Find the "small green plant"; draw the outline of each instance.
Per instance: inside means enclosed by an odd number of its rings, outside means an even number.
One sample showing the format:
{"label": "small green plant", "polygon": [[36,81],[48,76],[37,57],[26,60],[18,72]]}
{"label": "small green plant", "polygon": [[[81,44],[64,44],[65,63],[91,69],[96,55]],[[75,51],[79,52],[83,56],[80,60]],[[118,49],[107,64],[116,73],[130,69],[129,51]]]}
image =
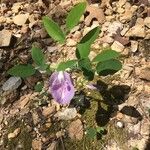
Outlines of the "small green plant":
{"label": "small green plant", "polygon": [[96,138],[98,134],[102,136],[104,134],[105,130],[105,128],[101,127],[95,127],[97,128],[90,127],[92,128],[88,128],[86,131],[87,136],[92,139]]}
{"label": "small green plant", "polygon": [[[33,44],[31,51],[32,58],[34,62],[33,64],[17,65],[7,71],[10,75],[19,76],[23,78],[33,75],[38,71],[43,71],[49,73],[55,70],[55,72],[51,74],[49,89],[53,98],[60,104],[69,104],[73,97],[74,97],[75,91],[72,81],[70,77],[70,74],[65,71],[68,69],[76,69],[82,71],[83,75],[88,81],[93,81],[94,77],[98,75],[102,76],[111,75],[119,71],[122,67],[122,63],[118,60],[119,56],[119,53],[111,49],[104,50],[100,53],[92,60],[88,57],[91,51],[91,46],[98,37],[100,32],[101,32],[99,27],[95,27],[84,36],[76,46],[76,52],[75,50],[76,58],[73,60],[68,60],[57,65],[57,67],[52,70],[50,65],[48,65],[46,61],[43,53],[41,49],[37,47]],[[86,10],[86,3],[85,2],[77,4],[75,7],[74,6],[68,14],[66,18],[65,30],[61,29],[59,25],[50,18],[47,15],[42,18],[43,25],[50,37],[54,40],[61,44],[65,44],[66,38],[68,33],[77,25],[80,20],[81,16],[83,15]],[[42,91],[42,84],[38,83],[35,87],[35,91]]]}

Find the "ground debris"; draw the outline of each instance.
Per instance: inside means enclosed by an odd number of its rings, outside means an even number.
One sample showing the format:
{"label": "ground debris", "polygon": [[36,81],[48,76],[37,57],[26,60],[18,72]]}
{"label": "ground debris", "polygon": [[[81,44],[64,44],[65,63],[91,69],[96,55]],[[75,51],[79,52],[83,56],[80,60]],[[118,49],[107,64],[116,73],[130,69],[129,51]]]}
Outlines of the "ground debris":
{"label": "ground debris", "polygon": [[87,7],[87,12],[89,12],[89,15],[85,18],[85,22],[86,26],[89,26],[92,20],[92,19],[96,18],[100,24],[104,23],[105,19],[105,16],[103,10],[97,7],[90,5],[88,6]]}

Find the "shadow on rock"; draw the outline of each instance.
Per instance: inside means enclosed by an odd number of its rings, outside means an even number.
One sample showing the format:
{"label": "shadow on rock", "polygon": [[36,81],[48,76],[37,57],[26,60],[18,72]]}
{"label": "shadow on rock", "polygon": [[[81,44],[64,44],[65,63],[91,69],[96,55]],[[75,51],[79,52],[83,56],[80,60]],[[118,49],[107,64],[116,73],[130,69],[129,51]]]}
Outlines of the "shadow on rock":
{"label": "shadow on rock", "polygon": [[111,106],[107,106],[107,107],[105,110],[100,102],[99,101],[98,104],[98,109],[95,116],[95,119],[98,126],[104,126],[109,122],[111,115],[114,111],[113,107]]}
{"label": "shadow on rock", "polygon": [[[113,114],[114,116],[117,111],[118,111],[118,105],[123,103],[128,97],[129,93],[131,89],[129,86],[125,85],[117,85],[113,86],[110,88],[107,87],[109,86],[105,83],[101,81],[98,81],[96,86],[102,96],[103,101],[102,102],[98,102],[98,109],[95,118],[98,126],[105,126],[109,121]],[[105,108],[101,105],[105,104],[106,108]],[[136,115],[140,115],[138,114],[136,113]]]}
{"label": "shadow on rock", "polygon": [[71,102],[70,107],[76,107],[80,114],[83,114],[86,110],[86,109],[90,108],[91,104],[90,105],[90,101],[86,96],[86,95],[82,90],[80,93],[75,95],[75,96]]}
{"label": "shadow on rock", "polygon": [[136,110],[136,108],[132,106],[124,106],[121,110],[120,112],[123,114],[136,118],[138,118],[141,122],[142,119],[142,115],[138,112],[140,111]]}
{"label": "shadow on rock", "polygon": [[109,105],[118,105],[123,103],[128,97],[128,95],[131,89],[128,85],[118,85],[112,86],[112,87],[108,89],[108,85],[101,81],[98,81],[97,83],[97,87],[104,100],[104,104],[105,103]]}

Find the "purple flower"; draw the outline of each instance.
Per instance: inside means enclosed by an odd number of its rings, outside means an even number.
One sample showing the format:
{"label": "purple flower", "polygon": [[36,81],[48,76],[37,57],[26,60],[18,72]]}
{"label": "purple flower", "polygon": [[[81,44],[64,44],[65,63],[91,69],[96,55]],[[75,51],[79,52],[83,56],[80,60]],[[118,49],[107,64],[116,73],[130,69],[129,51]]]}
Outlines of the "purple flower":
{"label": "purple flower", "polygon": [[59,72],[55,72],[51,75],[49,83],[50,83],[50,87],[49,89],[53,98],[59,103],[64,105],[65,104],[69,104],[75,93],[75,90],[69,74],[67,72],[63,72],[61,71]]}

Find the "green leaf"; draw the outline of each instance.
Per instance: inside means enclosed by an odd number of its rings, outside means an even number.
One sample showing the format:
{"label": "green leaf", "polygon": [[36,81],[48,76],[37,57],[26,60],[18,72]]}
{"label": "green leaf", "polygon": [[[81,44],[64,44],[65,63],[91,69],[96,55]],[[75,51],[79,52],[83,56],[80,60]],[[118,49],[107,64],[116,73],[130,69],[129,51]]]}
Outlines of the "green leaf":
{"label": "green leaf", "polygon": [[96,130],[98,133],[103,134],[105,132],[105,128],[103,127],[97,127]]}
{"label": "green leaf", "polygon": [[43,88],[44,84],[45,83],[39,82],[35,85],[35,87],[34,88],[36,92],[41,92]]}
{"label": "green leaf", "polygon": [[78,45],[77,43],[76,55],[78,59],[84,58],[88,57],[88,56],[90,52],[91,43],[92,45],[93,43],[98,36],[100,31],[99,27],[96,27],[90,31],[83,37],[79,43]]}
{"label": "green leaf", "polygon": [[104,62],[99,62],[96,67],[97,73],[100,75],[105,76],[110,74],[111,75],[115,73],[121,69],[122,67],[122,65],[120,61],[115,59],[109,59],[111,60],[102,61]]}
{"label": "green leaf", "polygon": [[75,26],[76,26],[79,21],[81,17],[84,13],[86,8],[86,4],[87,3],[83,2],[76,5],[76,6],[72,8],[68,15],[66,19],[66,27],[70,30]]}
{"label": "green leaf", "polygon": [[103,51],[99,54],[93,59],[93,62],[100,62],[105,61],[110,59],[114,59],[118,57],[119,55],[119,53],[115,51],[110,49],[111,50],[105,50]]}
{"label": "green leaf", "polygon": [[87,136],[92,139],[96,138],[97,134],[97,130],[94,128],[90,128],[85,132],[87,132]]}
{"label": "green leaf", "polygon": [[94,71],[92,70],[92,66],[89,58],[85,58],[80,60],[79,60],[78,64],[80,68],[83,72],[83,74],[87,80],[91,80],[89,81],[93,80],[94,76]]}
{"label": "green leaf", "polygon": [[68,60],[70,61],[62,62],[60,63],[57,68],[57,71],[63,71],[67,69],[67,68],[71,68],[74,67],[77,62],[77,60]]}
{"label": "green leaf", "polygon": [[64,43],[65,39],[65,36],[63,32],[57,23],[56,23],[51,19],[48,17],[46,16],[42,18],[43,23],[45,28],[49,35],[50,36],[55,40],[59,42],[60,43]]}
{"label": "green leaf", "polygon": [[34,73],[35,75],[36,70],[34,69],[32,65],[28,64],[29,65],[17,65],[8,70],[8,74],[15,76],[22,77],[22,78],[32,76]]}
{"label": "green leaf", "polygon": [[32,58],[38,67],[39,66],[43,66],[45,63],[44,55],[41,50],[41,49],[36,47],[32,47],[31,52]]}

